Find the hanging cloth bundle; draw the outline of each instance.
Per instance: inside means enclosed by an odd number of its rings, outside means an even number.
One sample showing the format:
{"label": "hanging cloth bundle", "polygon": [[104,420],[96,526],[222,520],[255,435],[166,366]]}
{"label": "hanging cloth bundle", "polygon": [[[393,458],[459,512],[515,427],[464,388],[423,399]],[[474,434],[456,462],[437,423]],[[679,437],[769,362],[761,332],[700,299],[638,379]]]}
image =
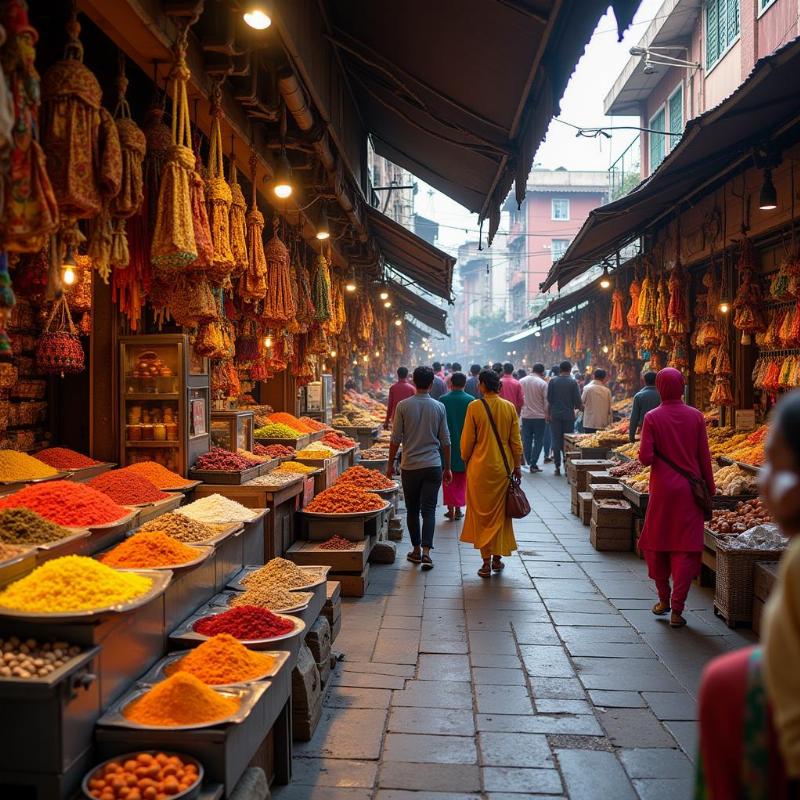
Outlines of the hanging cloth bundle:
{"label": "hanging cloth bundle", "polygon": [[240,185],[238,181],[238,174],[232,149],[231,156],[230,187],[232,200],[231,201],[229,218],[230,240],[230,247],[233,259],[232,277],[237,278],[248,268],[248,254],[246,236],[246,202]]}
{"label": "hanging cloth bundle", "polygon": [[172,71],[172,145],[162,173],[151,251],[151,261],[157,267],[164,270],[177,270],[195,261],[198,256],[193,220],[190,184],[194,170],[195,156],[191,146],[191,136],[187,90],[187,85],[190,75],[185,59],[187,44],[187,31],[185,27],[178,35],[175,46],[175,64]]}
{"label": "hanging cloth bundle", "polygon": [[271,327],[281,327],[293,319],[295,314],[295,304],[292,290],[290,270],[290,257],[288,249],[278,236],[278,218],[273,217],[273,236],[266,245],[265,254],[267,269],[266,283],[267,289],[264,303],[263,314],[266,324]]}
{"label": "hanging cloth bundle", "polygon": [[229,218],[232,199],[231,189],[224,177],[224,168],[220,119],[222,115],[221,102],[221,86],[216,81],[212,93],[212,117],[208,177],[206,184],[207,205],[213,252],[210,267],[207,273],[212,282],[223,287],[230,285],[230,275],[234,267],[234,259],[230,244],[230,222]]}
{"label": "hanging cloth bundle", "polygon": [[130,108],[126,96],[128,81],[125,72],[124,56],[120,53],[120,73],[117,80],[118,100],[114,115],[122,152],[122,176],[120,191],[111,203],[111,213],[114,220],[113,240],[110,260],[113,267],[123,270],[129,266],[130,258],[126,225],[126,220],[140,212],[144,196],[143,173],[143,163],[147,146],[145,135],[132,118]]}
{"label": "hanging cloth bundle", "polygon": [[315,308],[315,320],[325,322],[331,318],[332,308],[331,285],[329,266],[329,261],[321,251],[317,258],[317,262],[312,291],[312,301]]}
{"label": "hanging cloth bundle", "polygon": [[6,32],[7,40],[2,53],[2,66],[10,89],[13,108],[13,138],[10,156],[11,169],[6,180],[3,214],[0,218],[0,242],[3,249],[14,252],[35,253],[45,246],[50,236],[57,229],[59,222],[58,208],[46,166],[44,152],[35,137],[39,129],[40,81],[35,66],[37,33],[28,21],[27,6],[23,0],[11,0],[3,6],[2,23]]}
{"label": "hanging cloth bundle", "polygon": [[193,272],[204,272],[211,267],[214,256],[214,248],[211,229],[207,209],[205,182],[202,174],[203,170],[202,160],[200,154],[200,137],[198,133],[195,137],[195,156],[194,167],[190,179],[190,187],[192,222],[194,230],[195,243],[197,248],[197,259],[187,268]]}
{"label": "hanging cloth bundle", "polygon": [[265,298],[267,288],[266,283],[267,265],[264,251],[263,238],[264,218],[257,206],[256,186],[257,182],[255,153],[252,153],[250,161],[252,185],[251,207],[246,216],[247,230],[247,236],[248,266],[240,281],[239,288],[240,296],[247,302],[256,302]]}
{"label": "hanging cloth bundle", "polygon": [[74,7],[67,29],[68,39],[63,59],[48,69],[42,81],[42,142],[48,157],[47,167],[61,213],[69,220],[95,218],[103,212],[119,191],[122,177],[122,159],[119,138],[113,118],[102,106],[102,90],[95,76],[83,63],[83,47],[79,38],[81,28],[77,20],[77,11]]}

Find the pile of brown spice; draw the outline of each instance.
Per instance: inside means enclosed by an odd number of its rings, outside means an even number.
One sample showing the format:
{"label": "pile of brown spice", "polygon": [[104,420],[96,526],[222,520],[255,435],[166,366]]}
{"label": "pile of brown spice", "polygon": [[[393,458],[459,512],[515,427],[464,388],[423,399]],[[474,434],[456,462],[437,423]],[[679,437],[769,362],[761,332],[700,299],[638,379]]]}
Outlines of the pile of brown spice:
{"label": "pile of brown spice", "polygon": [[148,533],[161,532],[179,541],[186,543],[198,543],[207,541],[217,535],[218,531],[210,525],[189,518],[181,514],[170,512],[149,521],[140,527],[139,531]]}

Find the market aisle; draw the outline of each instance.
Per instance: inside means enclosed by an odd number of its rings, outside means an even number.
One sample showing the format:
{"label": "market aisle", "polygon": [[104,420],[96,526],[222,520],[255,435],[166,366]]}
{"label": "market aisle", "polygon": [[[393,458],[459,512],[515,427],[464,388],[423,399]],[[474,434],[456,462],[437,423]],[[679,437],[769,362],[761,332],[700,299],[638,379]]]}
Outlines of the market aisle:
{"label": "market aisle", "polygon": [[374,567],[369,596],[345,603],[342,633],[335,646],[346,655],[336,670],[322,721],[312,742],[296,746],[293,784],[275,793],[278,799],[447,800],[568,797],[572,800],[690,798],[693,777],[695,698],[702,666],[714,655],[753,641],[751,632],[732,632],[712,614],[710,591],[692,588],[686,610],[689,627],[675,632],[648,611],[655,598],[642,561],[631,554],[598,554],[588,542],[588,529],[569,513],[568,483],[547,473],[523,478],[535,512],[515,526],[520,547],[502,575],[485,581],[476,576],[480,555],[457,542],[458,524],[441,519],[436,533],[435,569],[426,575],[405,561],[407,539],[399,544],[397,562],[390,567]]}

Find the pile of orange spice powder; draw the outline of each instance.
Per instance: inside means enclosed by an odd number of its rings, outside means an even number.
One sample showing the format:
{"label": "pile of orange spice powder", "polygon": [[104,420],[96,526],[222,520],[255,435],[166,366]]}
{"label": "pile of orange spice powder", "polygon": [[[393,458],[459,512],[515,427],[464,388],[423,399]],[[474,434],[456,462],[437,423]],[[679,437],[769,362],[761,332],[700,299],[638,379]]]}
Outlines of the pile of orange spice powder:
{"label": "pile of orange spice powder", "polygon": [[139,475],[147,479],[157,487],[162,490],[183,488],[195,482],[188,480],[154,461],[142,461],[130,465],[120,470],[121,473],[131,473]]}
{"label": "pile of orange spice powder", "polygon": [[111,550],[100,557],[101,562],[112,567],[135,569],[144,569],[174,566],[187,563],[198,558],[204,551],[181,542],[160,531],[154,532],[140,532],[125,540]]}
{"label": "pile of orange spice powder", "polygon": [[165,669],[167,676],[179,671],[187,671],[208,685],[223,685],[244,682],[264,676],[275,665],[275,659],[272,655],[251,650],[229,634],[222,633],[210,638]]}
{"label": "pile of orange spice powder", "polygon": [[235,713],[240,705],[240,699],[221,694],[204,683],[200,679],[185,671],[179,671],[154,686],[123,709],[123,715],[133,722],[153,727],[187,726],[202,725],[224,719]]}
{"label": "pile of orange spice powder", "polygon": [[51,481],[46,483],[33,484],[0,500],[0,509],[13,508],[26,508],[59,525],[78,528],[112,523],[126,516],[130,511],[116,503],[104,494],[84,484],[70,481]]}
{"label": "pile of orange spice powder", "polygon": [[351,514],[362,512],[382,510],[387,504],[382,498],[375,494],[363,491],[352,483],[340,482],[315,496],[313,500],[307,505],[305,511],[319,513]]}

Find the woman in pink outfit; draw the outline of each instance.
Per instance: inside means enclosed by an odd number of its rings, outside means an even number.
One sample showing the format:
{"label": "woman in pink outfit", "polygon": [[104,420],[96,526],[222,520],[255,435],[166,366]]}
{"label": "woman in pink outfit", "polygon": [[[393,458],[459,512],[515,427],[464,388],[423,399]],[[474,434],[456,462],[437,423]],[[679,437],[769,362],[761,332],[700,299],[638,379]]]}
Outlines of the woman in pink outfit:
{"label": "woman in pink outfit", "polygon": [[[699,572],[703,547],[704,514],[695,501],[689,481],[658,455],[663,455],[683,470],[704,480],[711,494],[716,492],[703,413],[683,403],[684,379],[679,370],[667,368],[658,372],[656,385],[661,397],[661,405],[645,415],[641,438],[639,459],[645,465],[651,466],[650,495],[640,547],[644,552],[649,574],[656,584],[660,601],[651,609],[655,615],[663,615],[671,610],[670,627],[683,627],[686,623],[682,613],[691,581]],[[670,597],[670,577],[673,586]]]}

